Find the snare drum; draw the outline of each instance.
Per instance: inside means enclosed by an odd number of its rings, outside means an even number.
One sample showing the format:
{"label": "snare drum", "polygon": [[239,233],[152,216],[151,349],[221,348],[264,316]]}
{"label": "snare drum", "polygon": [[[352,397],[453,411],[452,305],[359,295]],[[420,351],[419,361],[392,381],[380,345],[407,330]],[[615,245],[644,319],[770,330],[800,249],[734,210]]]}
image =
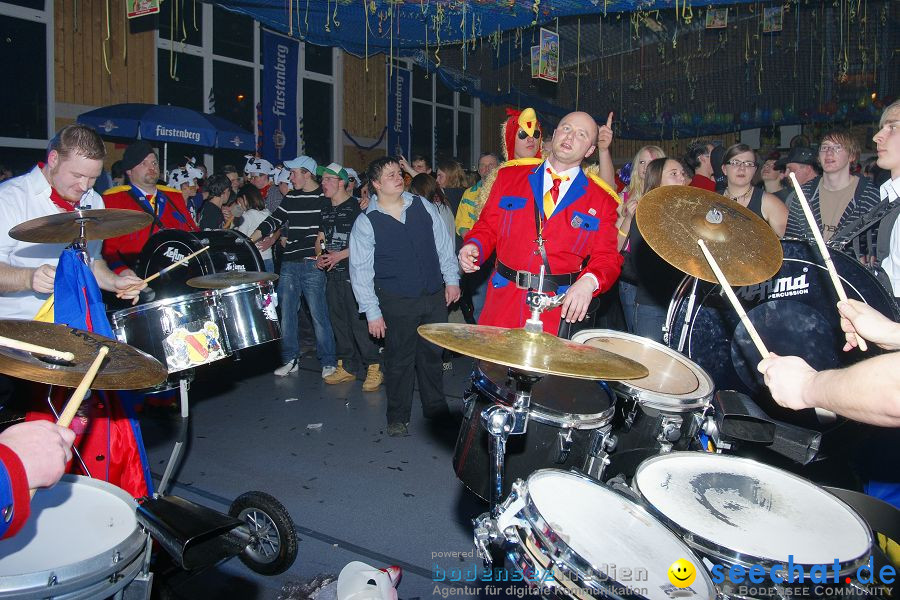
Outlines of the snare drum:
{"label": "snare drum", "polygon": [[220,301],[222,321],[226,334],[229,348],[231,352],[279,339],[282,334],[276,311],[274,282],[268,281],[236,286],[216,291]]}
{"label": "snare drum", "polygon": [[[716,598],[717,592],[702,564],[682,541],[634,501],[582,475],[551,469],[537,471],[515,485],[516,493],[503,504],[497,522],[499,531],[504,533],[513,546],[507,555],[526,581],[542,584],[563,595],[574,598],[645,598],[655,600],[688,597],[709,600]],[[667,574],[671,566],[680,559],[686,559],[694,565],[697,577],[689,587],[676,588],[670,581]]]}
{"label": "snare drum", "polygon": [[197,290],[186,285],[187,280],[198,276],[231,271],[265,271],[264,263],[256,246],[243,234],[235,230],[212,230],[195,232],[167,229],[158,232],[149,238],[139,256],[135,270],[139,277],[144,278],[154,274],[208,245],[210,249],[194,257],[185,264],[161,276],[148,284],[156,294],[155,299],[163,299],[191,293]]}
{"label": "snare drum", "polygon": [[652,455],[673,450],[684,450],[691,447],[713,395],[714,389],[712,380],[705,370],[681,354],[661,344],[639,336],[617,331],[595,329],[579,331],[571,340],[625,356],[646,366],[651,374],[641,379],[608,382],[618,397],[613,432],[616,438],[615,450],[609,456],[610,462],[603,479],[622,474],[630,478],[642,461]]}
{"label": "snare drum", "polygon": [[31,502],[31,516],[17,536],[0,541],[0,598],[108,598],[128,585],[140,571],[147,535],[141,532],[135,516],[136,503],[127,493],[107,482],[67,474],[52,488],[38,490]]}
{"label": "snare drum", "polygon": [[[503,496],[508,493],[514,480],[525,477],[543,466],[587,470],[592,457],[601,449],[603,440],[609,433],[615,406],[614,397],[602,383],[547,375],[536,383],[532,390],[526,434],[509,436],[506,447]],[[487,501],[490,497],[490,436],[481,425],[481,411],[493,404],[512,406],[515,399],[514,385],[508,378],[508,367],[483,362],[476,364],[472,386],[465,396],[464,419],[456,444],[453,463],[457,477],[478,496]]]}
{"label": "snare drum", "polygon": [[224,332],[220,324],[220,296],[214,291],[203,291],[153,302],[118,311],[112,314],[111,323],[118,340],[144,351],[161,361],[171,373],[219,360],[231,354],[227,346]]}
{"label": "snare drum", "polygon": [[[869,558],[873,540],[869,528],[858,514],[837,498],[811,482],[774,467],[748,459],[725,455],[680,452],[650,458],[640,465],[632,483],[654,514],[683,538],[692,549],[714,565],[722,565],[726,578],[720,589],[731,597],[742,597],[729,583],[727,572],[732,565],[761,565],[769,572],[773,566],[787,564],[790,555],[793,564],[802,566],[808,577],[814,565],[825,565],[832,582],[834,565],[838,561],[841,581],[846,576],[856,577],[856,572]],[[777,592],[754,597],[780,597]],[[767,577],[769,588],[774,584]]]}

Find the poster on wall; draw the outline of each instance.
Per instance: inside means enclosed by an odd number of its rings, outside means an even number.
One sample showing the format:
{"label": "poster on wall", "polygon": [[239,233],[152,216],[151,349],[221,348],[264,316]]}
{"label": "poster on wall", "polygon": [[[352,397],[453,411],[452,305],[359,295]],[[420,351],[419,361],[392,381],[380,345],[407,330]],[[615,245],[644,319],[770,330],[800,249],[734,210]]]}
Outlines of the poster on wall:
{"label": "poster on wall", "polygon": [[720,29],[727,28],[728,14],[728,8],[715,9],[711,8],[706,11],[705,29]]}
{"label": "poster on wall", "polygon": [[262,157],[275,164],[298,156],[297,79],[299,52],[299,41],[264,30],[263,35],[263,61],[266,66],[263,72],[262,107],[261,111],[262,127]]}
{"label": "poster on wall", "polygon": [[536,45],[530,47],[531,53],[531,78],[537,78],[540,72],[540,45]]}
{"label": "poster on wall", "polygon": [[410,111],[411,95],[411,71],[394,66],[392,70],[388,68],[388,125],[387,148],[389,154],[397,156],[410,157],[411,149]]}
{"label": "poster on wall", "polygon": [[158,13],[160,12],[159,0],[126,0],[126,14],[129,19],[142,16]]}
{"label": "poster on wall", "polygon": [[763,33],[769,33],[778,32],[782,31],[783,23],[783,6],[778,6],[776,7],[768,7],[764,8],[763,27]]}
{"label": "poster on wall", "polygon": [[553,82],[558,82],[559,64],[560,49],[559,44],[559,37],[558,33],[541,28],[540,33],[540,46],[539,69],[538,78]]}

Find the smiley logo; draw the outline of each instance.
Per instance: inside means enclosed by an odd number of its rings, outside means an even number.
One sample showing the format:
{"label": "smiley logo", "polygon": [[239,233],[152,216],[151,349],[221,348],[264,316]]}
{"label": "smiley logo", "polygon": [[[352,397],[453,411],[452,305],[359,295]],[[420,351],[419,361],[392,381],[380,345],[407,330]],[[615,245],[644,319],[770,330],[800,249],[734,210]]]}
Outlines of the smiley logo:
{"label": "smiley logo", "polygon": [[696,569],[690,561],[682,558],[676,561],[672,564],[667,572],[669,581],[676,587],[683,588],[690,586],[694,581],[696,577]]}

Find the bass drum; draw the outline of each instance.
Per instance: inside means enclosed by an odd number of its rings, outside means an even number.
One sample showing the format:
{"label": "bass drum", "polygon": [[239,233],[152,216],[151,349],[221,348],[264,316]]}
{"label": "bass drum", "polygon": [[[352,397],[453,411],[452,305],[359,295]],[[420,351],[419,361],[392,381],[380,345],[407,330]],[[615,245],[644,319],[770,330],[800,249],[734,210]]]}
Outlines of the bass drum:
{"label": "bass drum", "polygon": [[[842,351],[845,340],[836,306],[837,296],[818,250],[804,240],[783,240],[784,262],[773,278],[760,284],[735,288],[735,292],[769,350],[783,356],[790,355],[803,357],[815,370],[841,368],[880,352],[872,343],[867,353]],[[709,373],[718,388],[736,390],[757,398],[769,396],[762,376],[756,369],[760,356],[746,329],[718,285],[698,281],[693,295],[694,280],[686,277],[672,301],[667,329],[668,346],[684,353]],[[900,314],[893,298],[869,271],[848,255],[832,250],[831,256],[848,297],[865,302],[894,321]]]}
{"label": "bass drum", "polygon": [[176,268],[149,283],[155,294],[155,300],[159,300],[192,293],[198,290],[187,285],[186,280],[199,276],[230,271],[265,271],[264,263],[258,250],[248,237],[234,230],[213,230],[198,232],[190,232],[170,229],[160,231],[151,236],[140,253],[135,271],[139,277],[144,278],[154,274],[208,245],[210,249],[189,260],[187,264]]}

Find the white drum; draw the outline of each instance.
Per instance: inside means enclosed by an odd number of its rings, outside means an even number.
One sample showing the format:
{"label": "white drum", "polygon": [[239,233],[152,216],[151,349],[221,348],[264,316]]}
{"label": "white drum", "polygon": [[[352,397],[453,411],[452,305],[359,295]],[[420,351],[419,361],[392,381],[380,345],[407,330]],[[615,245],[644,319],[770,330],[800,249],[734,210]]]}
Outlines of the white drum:
{"label": "white drum", "polygon": [[107,598],[133,581],[141,567],[147,535],[139,528],[135,515],[137,503],[123,490],[100,480],[66,474],[53,488],[38,490],[32,500],[29,520],[16,536],[0,541],[0,598],[66,598]]}
{"label": "white drum", "polygon": [[[666,600],[676,597],[716,598],[717,592],[701,563],[682,541],[634,501],[585,476],[560,470],[545,469],[534,472],[525,482],[519,481],[514,485],[514,495],[504,503],[497,521],[499,530],[509,532],[508,526],[514,526],[516,548],[506,555],[514,558],[517,570],[536,575],[525,577],[526,581],[541,582],[553,591],[574,598],[621,597]],[[696,580],[688,588],[676,588],[670,581],[667,574],[671,566],[680,559],[688,559],[696,569]]]}
{"label": "white drum", "polygon": [[708,408],[714,392],[713,381],[705,370],[682,354],[663,345],[639,336],[613,330],[589,329],[574,334],[572,341],[595,347],[624,356],[645,365],[650,375],[639,379],[623,381],[607,381],[608,385],[617,394],[616,416],[613,422],[613,433],[617,439],[615,449],[609,456],[610,464],[606,467],[603,479],[620,474],[632,477],[637,467],[644,459],[662,452],[691,449],[705,412]]}
{"label": "white drum", "polygon": [[681,536],[692,549],[728,570],[731,565],[762,565],[768,570],[775,566],[787,563],[790,554],[794,565],[801,565],[808,575],[813,565],[829,565],[829,574],[837,558],[841,575],[855,575],[857,569],[868,560],[873,542],[869,528],[858,514],[837,498],[813,483],[780,469],[748,459],[717,454],[679,452],[650,458],[640,465],[633,480],[633,486],[655,514]]}

